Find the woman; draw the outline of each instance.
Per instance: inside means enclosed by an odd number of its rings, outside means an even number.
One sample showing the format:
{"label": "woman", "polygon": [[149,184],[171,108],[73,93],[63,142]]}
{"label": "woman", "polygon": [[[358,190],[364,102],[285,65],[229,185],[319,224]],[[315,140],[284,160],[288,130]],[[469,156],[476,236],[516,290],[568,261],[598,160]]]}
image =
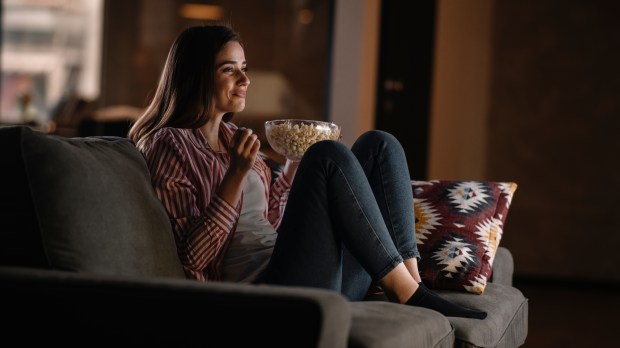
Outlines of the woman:
{"label": "woman", "polygon": [[173,43],[152,102],[132,127],[129,134],[147,160],[155,190],[170,216],[180,257],[187,276],[199,280],[218,280],[316,287],[339,291],[352,300],[362,300],[373,280],[380,284],[390,301],[434,309],[446,315],[484,319],[486,312],[457,306],[440,297],[422,284],[417,267],[418,252],[415,241],[413,207],[409,174],[403,149],[394,137],[382,131],[370,131],[361,136],[350,150],[338,141],[321,141],[310,147],[300,162],[287,161],[281,174],[272,182],[271,172],[259,154],[260,142],[250,129],[239,128],[230,122],[233,114],[244,109],[247,90],[250,84],[243,47],[237,34],[226,26],[199,26],[186,29]]}

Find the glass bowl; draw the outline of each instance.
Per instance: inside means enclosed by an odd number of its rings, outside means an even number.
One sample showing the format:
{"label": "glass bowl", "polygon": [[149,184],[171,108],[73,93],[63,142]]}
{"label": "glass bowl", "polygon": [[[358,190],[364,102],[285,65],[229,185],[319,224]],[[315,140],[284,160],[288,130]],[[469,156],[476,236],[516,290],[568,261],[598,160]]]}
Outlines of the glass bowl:
{"label": "glass bowl", "polygon": [[274,151],[290,160],[300,160],[309,146],[321,140],[338,140],[340,136],[341,127],[333,123],[329,122],[313,120],[291,119],[282,119],[278,120],[265,121],[265,135],[269,144]]}

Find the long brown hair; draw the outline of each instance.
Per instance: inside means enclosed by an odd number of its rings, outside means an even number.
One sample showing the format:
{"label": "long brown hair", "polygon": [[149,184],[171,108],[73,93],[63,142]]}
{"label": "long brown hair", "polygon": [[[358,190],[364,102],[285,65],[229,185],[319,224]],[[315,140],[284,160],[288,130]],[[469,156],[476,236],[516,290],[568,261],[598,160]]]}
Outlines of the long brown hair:
{"label": "long brown hair", "polygon": [[[164,127],[191,128],[198,128],[206,124],[213,107],[212,100],[214,95],[215,65],[215,57],[225,44],[231,41],[240,42],[239,35],[226,25],[193,26],[184,30],[176,39],[170,49],[155,93],[150,103],[144,112],[130,128],[128,136],[139,148],[143,148],[144,144],[155,132]],[[223,121],[228,122],[234,114],[229,113],[223,116]]]}

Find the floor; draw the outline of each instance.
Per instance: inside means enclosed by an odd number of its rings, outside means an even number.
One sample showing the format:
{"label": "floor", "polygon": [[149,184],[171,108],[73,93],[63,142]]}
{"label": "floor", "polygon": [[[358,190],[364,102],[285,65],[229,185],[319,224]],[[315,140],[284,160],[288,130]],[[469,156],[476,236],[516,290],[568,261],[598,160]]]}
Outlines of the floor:
{"label": "floor", "polygon": [[520,289],[529,300],[529,315],[528,336],[523,347],[528,348],[543,347],[547,348],[588,347],[620,347],[620,284],[575,284],[567,282],[545,282],[538,280],[515,279],[514,286]]}

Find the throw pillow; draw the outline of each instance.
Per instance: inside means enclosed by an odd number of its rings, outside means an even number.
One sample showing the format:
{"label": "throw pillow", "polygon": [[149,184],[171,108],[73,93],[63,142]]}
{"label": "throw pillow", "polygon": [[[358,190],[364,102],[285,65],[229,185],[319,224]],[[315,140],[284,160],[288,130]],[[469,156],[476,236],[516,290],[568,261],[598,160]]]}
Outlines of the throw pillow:
{"label": "throw pillow", "polygon": [[82,137],[68,138],[37,132],[25,127],[20,127],[21,140],[11,145],[20,149],[22,163],[28,182],[28,188],[36,218],[36,223],[45,254],[51,268],[113,275],[132,276],[186,278],[177,254],[171,225],[167,213],[152,189],[150,175],[145,160],[130,139],[118,137]]}
{"label": "throw pillow", "polygon": [[503,229],[507,215],[517,184],[512,182],[494,182],[445,180],[417,181],[413,180],[412,185],[414,200],[414,210],[416,222],[416,239],[421,258],[419,264],[421,278],[426,285],[434,289],[464,291],[478,294],[482,294],[492,273],[492,264],[503,233]]}

